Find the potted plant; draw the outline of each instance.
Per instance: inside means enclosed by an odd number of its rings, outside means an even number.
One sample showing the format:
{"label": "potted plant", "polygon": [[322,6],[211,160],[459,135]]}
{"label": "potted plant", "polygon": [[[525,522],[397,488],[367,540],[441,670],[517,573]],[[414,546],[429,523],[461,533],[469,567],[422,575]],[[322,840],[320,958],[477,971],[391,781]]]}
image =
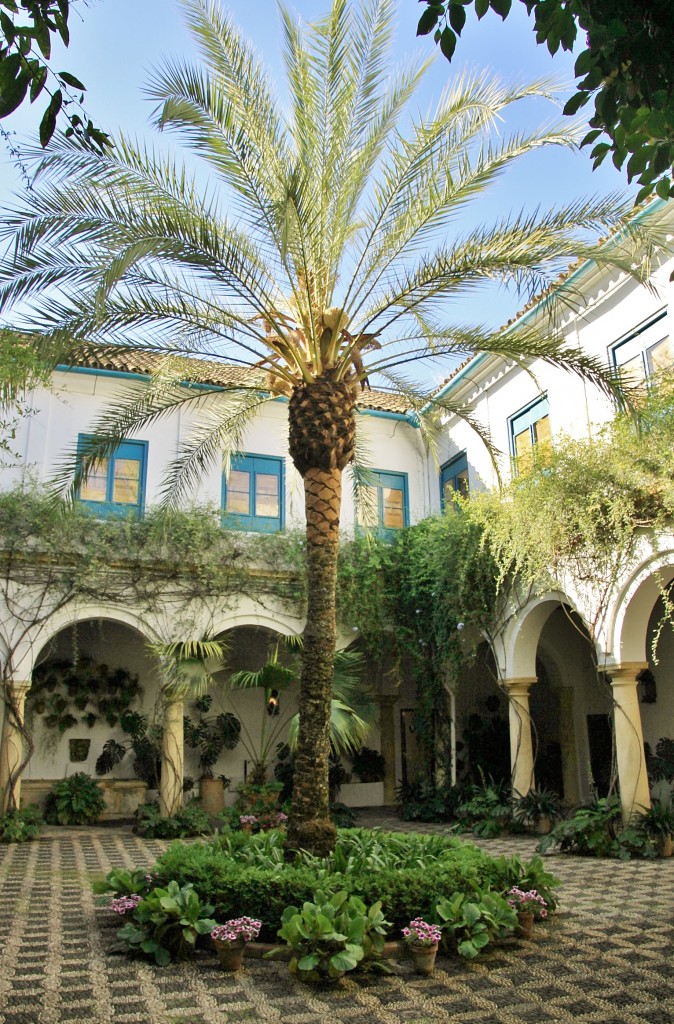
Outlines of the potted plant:
{"label": "potted plant", "polygon": [[230,919],[222,925],[216,925],[210,933],[222,968],[228,972],[233,972],[241,969],[246,942],[254,941],[258,936],[262,925],[260,920],[244,917],[236,919]]}
{"label": "potted plant", "polygon": [[515,821],[523,825],[533,825],[536,834],[545,835],[550,832],[555,822],[563,817],[560,798],[554,791],[543,787],[535,787],[523,796],[517,798],[514,803],[513,812],[513,817]]}
{"label": "potted plant", "polygon": [[654,842],[659,856],[664,857],[671,857],[673,852],[674,820],[674,810],[670,802],[656,800],[649,809],[645,811],[639,823],[641,828]]}
{"label": "potted plant", "polygon": [[410,922],[409,926],[402,929],[402,933],[418,974],[429,975],[433,972],[439,943],[443,934],[439,926],[425,922],[422,918],[416,918]]}
{"label": "potted plant", "polygon": [[241,722],[232,712],[225,712],[215,716],[207,716],[212,704],[212,696],[207,693],[196,699],[194,706],[199,713],[199,721],[194,721],[187,715],[184,719],[184,729],[185,743],[199,752],[199,766],[201,773],[199,786],[202,805],[209,814],[215,815],[224,809],[224,775],[214,776],[213,769],[223,749],[233,750],[239,742],[241,730]]}
{"label": "potted plant", "polygon": [[525,891],[514,885],[508,893],[507,898],[509,904],[517,914],[518,920],[517,936],[529,940],[533,938],[533,930],[534,920],[547,918],[547,904],[544,898],[535,890]]}

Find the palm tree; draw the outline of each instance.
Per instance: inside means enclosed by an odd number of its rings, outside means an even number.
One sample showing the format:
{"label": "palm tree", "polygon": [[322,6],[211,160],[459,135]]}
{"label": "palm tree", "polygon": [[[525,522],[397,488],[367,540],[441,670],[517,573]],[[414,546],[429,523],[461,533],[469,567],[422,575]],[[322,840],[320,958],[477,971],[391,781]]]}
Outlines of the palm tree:
{"label": "palm tree", "polygon": [[[150,349],[166,355],[153,379],[104,415],[95,427],[98,438],[74,473],[74,493],[93,463],[131,432],[181,406],[191,407],[196,427],[171,465],[166,484],[168,499],[180,502],[205,467],[236,450],[246,424],[265,400],[283,393],[289,398],[289,453],[305,484],[308,600],[304,645],[291,843],[319,852],[331,848],[335,835],[328,818],[329,723],[335,641],[335,590],[342,475],[354,458],[356,396],[369,379],[406,394],[411,409],[424,410],[429,396],[404,375],[412,363],[487,350],[520,360],[536,356],[581,373],[604,388],[610,387],[599,364],[563,344],[561,338],[523,326],[504,334],[460,323],[460,299],[484,281],[512,283],[528,297],[547,287],[572,259],[592,257],[631,270],[633,234],[623,232],[607,253],[591,240],[616,224],[615,200],[583,201],[536,215],[518,214],[461,233],[457,217],[516,158],[545,145],[574,146],[578,135],[567,127],[550,126],[502,137],[492,131],[506,110],[526,97],[548,95],[547,83],[508,87],[480,73],[456,78],[426,121],[408,111],[429,62],[390,71],[394,0],[367,0],[356,9],[336,0],[321,21],[305,26],[280,7],[289,104],[285,112],[264,68],[226,15],[208,0],[183,0],[187,18],[201,51],[201,66],[170,60],[153,77],[148,92],[157,102],[156,126],[179,133],[190,151],[204,162],[208,176],[187,170],[177,158],[120,136],[112,149],[96,155],[65,139],[56,141],[43,160],[34,188],[4,222],[9,254],[0,266],[0,307],[44,337],[44,346],[99,344]],[[260,370],[267,382],[231,388],[224,397],[184,386],[197,378],[193,354]]]}

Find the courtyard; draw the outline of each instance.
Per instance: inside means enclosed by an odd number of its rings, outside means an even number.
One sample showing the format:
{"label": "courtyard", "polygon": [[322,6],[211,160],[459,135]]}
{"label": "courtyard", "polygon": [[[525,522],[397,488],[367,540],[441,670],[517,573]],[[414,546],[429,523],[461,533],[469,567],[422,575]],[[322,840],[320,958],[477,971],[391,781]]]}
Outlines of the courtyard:
{"label": "courtyard", "polygon": [[[473,964],[442,956],[431,978],[417,977],[403,960],[391,976],[359,975],[329,989],[308,987],[290,976],[286,964],[249,959],[238,975],[224,975],[213,956],[161,969],[113,952],[119,919],[96,903],[90,880],[116,867],[150,866],[167,845],[164,841],[140,839],[125,826],[112,828],[47,828],[38,842],[0,847],[0,1024],[53,1024],[98,1021],[108,1024],[224,1024],[280,1022],[291,1024],[386,1024],[452,1021],[461,1024],[506,1024],[583,1021],[601,1024],[669,1024],[674,1021],[674,919],[674,860],[616,862],[548,855],[546,865],[562,879],[560,910],[551,922],[537,925],[534,942],[511,940]],[[528,836],[479,841],[490,853],[532,856],[536,841]],[[407,831],[443,831],[443,825],[409,825],[375,811],[360,823]]]}

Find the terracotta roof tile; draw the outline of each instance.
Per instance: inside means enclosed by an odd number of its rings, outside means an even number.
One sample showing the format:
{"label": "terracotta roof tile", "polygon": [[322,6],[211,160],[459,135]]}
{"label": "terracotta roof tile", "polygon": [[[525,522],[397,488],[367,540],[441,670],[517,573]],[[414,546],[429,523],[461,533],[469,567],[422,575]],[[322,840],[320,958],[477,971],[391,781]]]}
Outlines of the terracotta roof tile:
{"label": "terracotta roof tile", "polygon": [[[80,350],[68,365],[127,373],[149,375],[156,372],[165,358],[163,354],[146,350],[134,349],[92,347]],[[184,357],[185,368],[191,370],[189,378],[196,382],[221,387],[232,387],[241,386],[266,388],[266,374],[263,370],[220,363],[215,361]],[[356,401],[359,408],[404,414],[410,406],[404,396],[383,391],[364,389]]]}

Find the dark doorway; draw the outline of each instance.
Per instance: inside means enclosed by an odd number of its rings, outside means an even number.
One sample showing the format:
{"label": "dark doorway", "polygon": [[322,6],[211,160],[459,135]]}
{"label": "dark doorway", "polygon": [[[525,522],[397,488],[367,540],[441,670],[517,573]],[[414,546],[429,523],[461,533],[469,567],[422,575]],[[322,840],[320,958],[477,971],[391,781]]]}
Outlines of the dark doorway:
{"label": "dark doorway", "polygon": [[598,797],[607,797],[613,773],[613,741],[612,726],[610,716],[605,714],[589,714],[587,720],[591,771]]}

